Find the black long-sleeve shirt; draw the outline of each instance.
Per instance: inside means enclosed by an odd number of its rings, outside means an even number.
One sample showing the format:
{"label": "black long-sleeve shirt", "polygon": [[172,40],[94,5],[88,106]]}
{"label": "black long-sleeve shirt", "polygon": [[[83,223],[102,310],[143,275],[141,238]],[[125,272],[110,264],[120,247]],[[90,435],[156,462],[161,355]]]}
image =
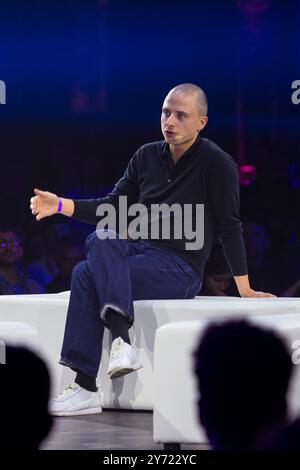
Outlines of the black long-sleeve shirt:
{"label": "black long-sleeve shirt", "polygon": [[[247,267],[246,256],[239,214],[239,189],[238,168],[231,156],[226,153],[212,141],[198,136],[195,142],[175,164],[171,158],[168,145],[163,141],[149,143],[139,148],[130,161],[123,176],[116,184],[112,192],[106,197],[98,199],[82,200],[75,200],[74,218],[87,223],[96,224],[100,219],[96,214],[96,210],[99,205],[105,203],[111,203],[118,209],[119,195],[127,196],[128,205],[139,202],[143,204],[148,208],[153,204],[192,204],[193,209],[196,204],[204,204],[204,244],[202,248],[197,250],[186,250],[186,240],[184,233],[182,239],[172,239],[149,240],[150,242],[167,251],[175,253],[185,259],[191,266],[202,280],[205,263],[208,259],[213,241],[217,233],[222,243],[225,255],[234,276],[247,274]],[[191,218],[196,218],[194,209]]]}

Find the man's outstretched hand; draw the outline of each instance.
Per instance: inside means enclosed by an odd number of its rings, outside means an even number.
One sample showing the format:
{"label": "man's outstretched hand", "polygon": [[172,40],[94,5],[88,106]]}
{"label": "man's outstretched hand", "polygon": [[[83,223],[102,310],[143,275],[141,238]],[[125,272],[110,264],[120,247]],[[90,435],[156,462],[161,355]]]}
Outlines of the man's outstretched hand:
{"label": "man's outstretched hand", "polygon": [[252,290],[254,289],[250,289],[250,290],[242,294],[241,297],[246,298],[266,298],[275,297],[277,296],[270,293],[268,293]]}
{"label": "man's outstretched hand", "polygon": [[36,216],[36,220],[38,221],[46,217],[53,215],[57,213],[58,205],[58,196],[55,194],[47,191],[43,191],[38,189],[34,189],[35,196],[30,199],[30,207],[32,214]]}
{"label": "man's outstretched hand", "polygon": [[240,276],[234,276],[235,281],[239,292],[240,296],[244,298],[270,298],[275,297],[277,296],[269,293],[267,293],[253,290],[250,286],[249,281],[248,275],[242,275]]}

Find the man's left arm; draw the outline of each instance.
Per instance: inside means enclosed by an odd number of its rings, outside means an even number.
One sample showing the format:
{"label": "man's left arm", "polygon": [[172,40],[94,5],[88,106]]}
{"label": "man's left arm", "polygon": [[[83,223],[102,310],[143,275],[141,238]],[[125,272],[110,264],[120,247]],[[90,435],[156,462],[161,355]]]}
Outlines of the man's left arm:
{"label": "man's left arm", "polygon": [[277,297],[271,293],[267,293],[253,290],[250,286],[249,279],[248,275],[241,275],[239,276],[234,276],[235,281],[239,292],[241,297]]}
{"label": "man's left arm", "polygon": [[239,212],[239,178],[237,165],[229,155],[223,153],[216,156],[215,165],[211,177],[209,188],[210,194],[210,199],[215,218],[217,231],[223,246],[225,255],[235,280],[239,293],[241,297],[273,297],[273,294],[255,291],[250,286],[248,274],[246,252],[243,238]]}

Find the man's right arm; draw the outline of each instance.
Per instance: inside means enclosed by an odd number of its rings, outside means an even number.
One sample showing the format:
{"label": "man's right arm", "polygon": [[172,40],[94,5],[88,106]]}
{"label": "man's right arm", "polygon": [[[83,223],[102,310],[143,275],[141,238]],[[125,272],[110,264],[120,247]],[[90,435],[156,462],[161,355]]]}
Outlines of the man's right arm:
{"label": "man's right arm", "polygon": [[112,191],[105,197],[97,199],[74,200],[65,198],[60,198],[55,194],[50,192],[37,189],[34,190],[35,196],[30,199],[30,206],[32,213],[38,221],[45,217],[53,215],[58,213],[59,199],[62,205],[60,213],[64,215],[86,223],[95,224],[99,223],[100,217],[95,214],[100,204],[108,203],[113,205],[118,210],[119,196],[127,196],[128,201],[128,206],[138,201],[139,191],[137,173],[137,165],[138,151],[132,158],[129,163],[122,178],[117,183]]}

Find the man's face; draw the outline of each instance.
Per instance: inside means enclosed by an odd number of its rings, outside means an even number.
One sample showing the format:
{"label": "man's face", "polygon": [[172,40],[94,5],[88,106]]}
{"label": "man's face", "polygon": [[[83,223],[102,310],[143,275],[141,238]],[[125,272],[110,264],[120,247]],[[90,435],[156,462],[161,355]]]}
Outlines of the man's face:
{"label": "man's face", "polygon": [[196,105],[196,99],[194,94],[189,94],[176,91],[168,94],[163,104],[161,118],[161,128],[166,142],[171,145],[175,146],[194,142],[199,132],[206,125],[207,117],[199,115],[199,111]]}
{"label": "man's face", "polygon": [[12,266],[16,265],[21,258],[23,254],[23,250],[22,245],[16,233],[8,231],[9,232],[0,232],[0,265],[5,266]]}

